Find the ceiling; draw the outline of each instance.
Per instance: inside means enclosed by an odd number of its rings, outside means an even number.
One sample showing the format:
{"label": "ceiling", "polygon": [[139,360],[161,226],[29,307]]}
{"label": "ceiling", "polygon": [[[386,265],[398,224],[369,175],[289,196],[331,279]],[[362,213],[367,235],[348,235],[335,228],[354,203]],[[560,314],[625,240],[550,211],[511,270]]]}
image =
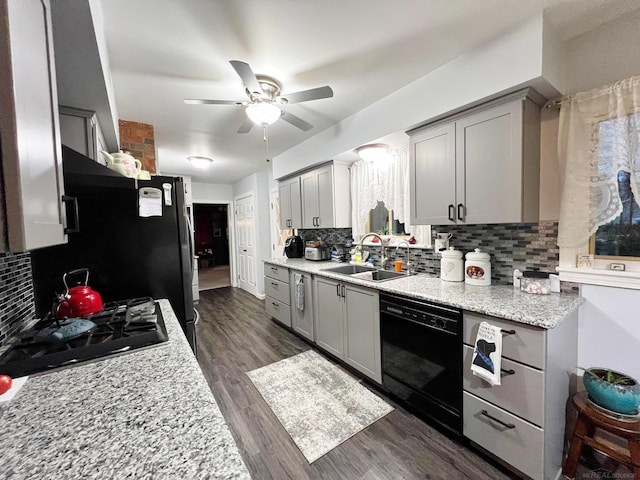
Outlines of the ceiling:
{"label": "ceiling", "polygon": [[[565,41],[639,7],[637,0],[359,0],[142,0],[102,0],[107,46],[119,118],[154,125],[159,172],[193,176],[192,181],[231,184],[256,171],[271,169],[266,161],[384,97],[475,46],[503,34],[530,17],[543,11]],[[283,85],[283,94],[330,84],[335,95],[331,98],[290,105],[285,109],[315,126],[306,133],[281,120],[268,127],[268,152],[261,127],[256,126],[247,134],[236,133],[245,118],[244,107],[232,105],[185,105],[183,98],[245,100],[244,87],[228,60],[242,60],[250,64],[255,73],[275,76]],[[195,170],[185,158],[190,155],[210,156],[215,161],[207,170]]]}

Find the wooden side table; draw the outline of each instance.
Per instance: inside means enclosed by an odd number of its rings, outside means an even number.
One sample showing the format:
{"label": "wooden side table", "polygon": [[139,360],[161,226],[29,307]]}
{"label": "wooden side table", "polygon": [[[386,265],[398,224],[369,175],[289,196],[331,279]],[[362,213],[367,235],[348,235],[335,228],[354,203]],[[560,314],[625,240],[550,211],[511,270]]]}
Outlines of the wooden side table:
{"label": "wooden side table", "polygon": [[[563,475],[571,479],[575,478],[578,461],[583,446],[587,445],[626,466],[633,472],[635,480],[640,480],[640,420],[635,422],[621,421],[606,415],[590,405],[587,401],[586,391],[575,393],[571,401],[579,414],[577,419],[568,455],[562,470]],[[626,440],[628,444],[628,450],[613,447],[594,436],[596,427]]]}

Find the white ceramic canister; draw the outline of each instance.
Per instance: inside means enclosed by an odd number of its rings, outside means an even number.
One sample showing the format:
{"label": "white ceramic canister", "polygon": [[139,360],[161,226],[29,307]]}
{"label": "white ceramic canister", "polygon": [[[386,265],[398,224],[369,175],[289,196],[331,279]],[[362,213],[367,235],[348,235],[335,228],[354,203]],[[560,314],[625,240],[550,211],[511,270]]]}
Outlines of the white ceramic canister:
{"label": "white ceramic canister", "polygon": [[460,282],[464,281],[463,255],[461,251],[457,250],[453,247],[449,247],[449,249],[441,251],[441,268],[440,277],[442,280],[454,282]]}
{"label": "white ceramic canister", "polygon": [[481,251],[480,249],[475,249],[474,252],[470,252],[466,254],[466,259],[464,273],[465,283],[473,285],[491,285],[491,259],[489,254]]}

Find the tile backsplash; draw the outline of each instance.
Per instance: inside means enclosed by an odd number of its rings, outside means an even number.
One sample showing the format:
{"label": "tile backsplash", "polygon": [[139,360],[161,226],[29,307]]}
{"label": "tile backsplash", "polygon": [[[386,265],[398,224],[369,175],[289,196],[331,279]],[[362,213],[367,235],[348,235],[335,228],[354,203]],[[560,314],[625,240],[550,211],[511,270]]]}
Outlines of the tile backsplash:
{"label": "tile backsplash", "polygon": [[[450,244],[465,254],[478,248],[491,255],[492,271],[492,283],[497,284],[512,284],[513,270],[517,268],[521,270],[532,269],[554,272],[559,260],[559,250],[556,244],[558,229],[558,221],[544,221],[536,224],[497,224],[432,226],[432,235],[441,232],[453,233]],[[440,255],[431,249],[411,249],[411,258],[415,265],[417,271],[437,276],[440,274]],[[338,244],[342,245],[351,240],[351,229],[311,229],[298,231],[305,241],[320,237],[329,245]],[[395,248],[389,248],[388,255],[391,260],[398,259],[406,260],[406,248],[401,247],[396,253]],[[372,257],[379,261],[380,249],[375,247],[369,247]]]}
{"label": "tile backsplash", "polygon": [[10,254],[0,254],[0,349],[31,320],[35,317],[35,310],[30,257],[29,253]]}

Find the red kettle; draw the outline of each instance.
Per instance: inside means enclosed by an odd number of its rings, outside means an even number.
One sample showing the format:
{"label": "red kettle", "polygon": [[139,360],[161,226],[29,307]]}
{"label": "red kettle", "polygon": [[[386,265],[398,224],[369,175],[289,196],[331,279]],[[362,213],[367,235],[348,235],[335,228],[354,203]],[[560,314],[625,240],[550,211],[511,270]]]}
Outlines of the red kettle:
{"label": "red kettle", "polygon": [[[60,319],[72,317],[84,317],[101,311],[103,307],[103,303],[100,294],[88,287],[89,271],[86,267],[68,272],[63,275],[63,282],[65,286],[65,292],[59,296],[52,309],[55,318]],[[85,278],[84,283],[70,288],[67,282],[67,277],[85,273]]]}

